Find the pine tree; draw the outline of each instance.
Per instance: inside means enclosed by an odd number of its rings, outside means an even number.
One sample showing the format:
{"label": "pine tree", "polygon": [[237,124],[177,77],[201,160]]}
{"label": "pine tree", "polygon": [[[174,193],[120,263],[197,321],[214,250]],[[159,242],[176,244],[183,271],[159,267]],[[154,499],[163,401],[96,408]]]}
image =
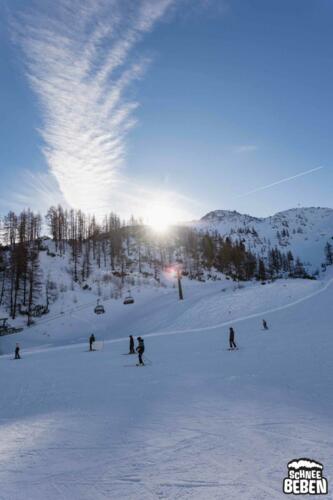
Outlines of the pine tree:
{"label": "pine tree", "polygon": [[266,274],[266,269],[265,264],[263,260],[264,259],[259,259],[258,264],[258,280],[263,281],[264,281],[267,279]]}
{"label": "pine tree", "polygon": [[32,323],[32,316],[33,310],[37,300],[40,295],[41,289],[41,274],[39,262],[39,256],[38,252],[36,248],[31,248],[29,253],[28,274],[28,321],[27,323],[29,327]]}
{"label": "pine tree", "polygon": [[325,246],[325,250],[326,261],[327,265],[332,265],[333,263],[333,248],[332,246],[328,241]]}

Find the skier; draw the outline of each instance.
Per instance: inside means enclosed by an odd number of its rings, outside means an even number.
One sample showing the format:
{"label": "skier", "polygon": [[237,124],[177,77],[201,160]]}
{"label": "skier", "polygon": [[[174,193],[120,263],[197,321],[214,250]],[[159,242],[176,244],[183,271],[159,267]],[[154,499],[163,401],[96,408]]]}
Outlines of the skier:
{"label": "skier", "polygon": [[134,341],[134,339],[132,335],[130,335],[129,338],[130,339],[129,344],[129,354],[135,354]]}
{"label": "skier", "polygon": [[93,333],[90,335],[89,342],[89,351],[93,351],[94,349],[93,350],[93,345],[95,341],[95,337]]}
{"label": "skier", "polygon": [[18,343],[16,343],[15,351],[15,355],[14,359],[21,359],[20,354],[20,347]]}
{"label": "skier", "polygon": [[235,336],[234,328],[230,327],[229,332],[229,342],[230,350],[231,350],[237,349],[237,346],[234,340]]}
{"label": "skier", "polygon": [[268,330],[268,326],[267,323],[265,319],[263,319],[262,322],[264,330]]}
{"label": "skier", "polygon": [[137,337],[138,342],[138,346],[137,346],[136,350],[138,354],[138,358],[139,362],[137,365],[137,366],[142,365],[140,366],[144,366],[144,363],[142,359],[142,355],[143,355],[145,348],[144,343],[144,339],[143,341],[142,337]]}

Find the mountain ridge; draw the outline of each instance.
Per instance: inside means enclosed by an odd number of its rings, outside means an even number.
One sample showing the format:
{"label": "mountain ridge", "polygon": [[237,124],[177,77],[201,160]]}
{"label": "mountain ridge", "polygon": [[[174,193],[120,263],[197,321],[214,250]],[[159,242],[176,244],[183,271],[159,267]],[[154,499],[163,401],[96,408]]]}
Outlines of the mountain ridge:
{"label": "mountain ridge", "polygon": [[293,207],[288,209],[277,212],[275,214],[264,217],[259,217],[244,213],[239,212],[236,210],[216,209],[209,212],[200,218],[199,221],[206,220],[213,218],[213,216],[220,217],[225,217],[229,215],[238,216],[244,217],[249,219],[259,221],[263,221],[267,219],[271,219],[283,215],[300,212],[304,211],[305,212],[317,210],[322,211],[326,211],[333,214],[333,208],[327,207]]}
{"label": "mountain ridge", "polygon": [[333,209],[326,207],[297,207],[281,211],[271,216],[261,218],[233,211],[219,209],[209,212],[197,221],[192,221],[189,225],[200,232],[217,233],[234,241],[241,240],[249,250],[257,254],[264,254],[268,248],[276,247],[285,252],[291,250],[294,255],[299,257],[309,270],[313,271],[319,269],[325,262],[325,245],[333,243]]}

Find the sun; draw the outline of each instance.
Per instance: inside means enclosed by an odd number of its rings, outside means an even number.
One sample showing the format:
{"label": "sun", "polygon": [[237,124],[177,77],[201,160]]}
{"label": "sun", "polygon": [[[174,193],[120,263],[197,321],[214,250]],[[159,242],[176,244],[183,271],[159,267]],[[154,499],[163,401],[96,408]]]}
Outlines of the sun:
{"label": "sun", "polygon": [[176,224],[177,219],[177,215],[175,210],[170,206],[165,204],[153,203],[147,211],[146,221],[149,226],[155,231],[159,233],[163,233],[167,232],[170,226]]}

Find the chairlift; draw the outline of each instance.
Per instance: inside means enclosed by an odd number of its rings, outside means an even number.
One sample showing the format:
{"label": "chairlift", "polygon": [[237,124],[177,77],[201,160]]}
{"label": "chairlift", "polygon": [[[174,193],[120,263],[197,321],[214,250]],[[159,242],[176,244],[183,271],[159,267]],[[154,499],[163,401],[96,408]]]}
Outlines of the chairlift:
{"label": "chairlift", "polygon": [[128,290],[128,293],[125,298],[123,302],[124,305],[133,304],[135,302],[133,297],[132,296],[130,292],[130,290]]}
{"label": "chairlift", "polygon": [[98,298],[97,303],[97,304],[94,310],[95,313],[98,314],[103,314],[105,313],[105,309],[104,306],[99,303],[100,302]]}

